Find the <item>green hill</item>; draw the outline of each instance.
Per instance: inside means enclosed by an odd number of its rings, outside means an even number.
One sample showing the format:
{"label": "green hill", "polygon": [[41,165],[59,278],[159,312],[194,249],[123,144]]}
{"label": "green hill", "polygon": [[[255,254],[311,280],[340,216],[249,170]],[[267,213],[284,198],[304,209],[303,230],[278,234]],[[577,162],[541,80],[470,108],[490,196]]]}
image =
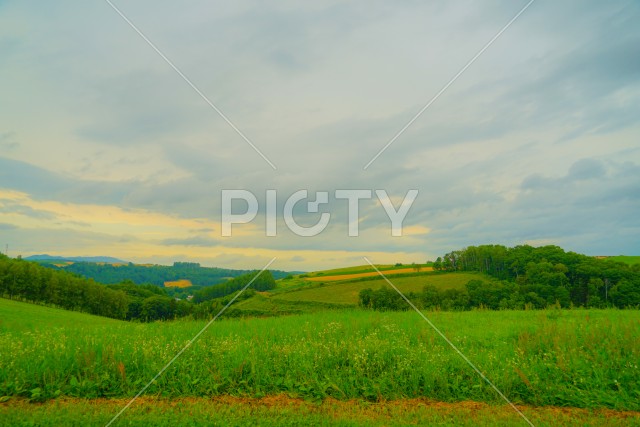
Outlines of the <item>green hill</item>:
{"label": "green hill", "polygon": [[35,255],[24,257],[25,260],[43,262],[43,263],[50,262],[54,263],[57,262],[85,262],[102,263],[123,264],[127,264],[128,262],[117,258],[105,256],[75,256],[71,257],[61,256],[53,256],[46,254],[42,254],[40,255]]}
{"label": "green hill", "polygon": [[[40,264],[46,267],[79,275],[104,284],[114,284],[129,280],[137,284],[151,284],[161,287],[167,282],[182,280],[189,280],[196,288],[214,285],[226,282],[230,278],[234,278],[251,272],[251,270],[240,270],[212,267],[202,267],[199,263],[183,262],[176,262],[171,266],[164,265],[118,264],[91,262],[69,262],[65,265],[58,261],[47,260],[43,261],[39,260]],[[288,276],[288,272],[273,270],[272,273],[276,279]]]}
{"label": "green hill", "polygon": [[[274,299],[293,301],[307,301],[338,304],[357,305],[358,295],[361,290],[369,288],[376,289],[389,286],[383,278],[374,280],[357,280],[345,282],[329,283],[309,286],[301,289],[274,295]],[[421,292],[425,285],[432,285],[442,289],[450,289],[454,288],[461,289],[471,280],[477,279],[492,280],[488,276],[474,273],[453,273],[447,274],[425,273],[420,275],[407,277],[390,277],[389,280],[403,292]]]}
{"label": "green hill", "polygon": [[13,333],[23,333],[38,330],[60,328],[109,327],[120,325],[127,325],[127,322],[110,318],[56,308],[49,307],[28,303],[9,300],[0,298],[0,333],[12,332]]}
{"label": "green hill", "polygon": [[[298,277],[291,279],[278,281],[279,288],[269,292],[259,293],[252,297],[233,306],[234,308],[251,314],[266,315],[309,312],[313,312],[325,309],[348,308],[355,307],[358,303],[359,292],[364,289],[370,288],[374,290],[384,287],[390,287],[383,278],[363,278],[346,281],[324,283],[320,282],[311,282]],[[427,272],[409,275],[388,276],[389,280],[403,292],[421,292],[426,285],[434,286],[440,290],[453,289],[464,289],[466,284],[472,280],[480,280],[484,282],[492,282],[496,280],[484,274],[471,272],[457,273],[446,273]],[[354,269],[343,269],[348,272],[359,271]]]}
{"label": "green hill", "polygon": [[[346,275],[375,272],[375,270],[368,264],[366,265],[362,265],[326,270],[317,271],[304,274],[303,276],[310,277],[329,276]],[[415,266],[412,264],[378,264],[374,266],[381,272],[397,269],[410,268]],[[418,264],[423,267],[432,265],[432,262],[427,264]]]}
{"label": "green hill", "polygon": [[613,256],[605,259],[610,260],[621,262],[631,265],[638,264],[640,264],[640,256],[632,256],[621,255],[617,256]]}

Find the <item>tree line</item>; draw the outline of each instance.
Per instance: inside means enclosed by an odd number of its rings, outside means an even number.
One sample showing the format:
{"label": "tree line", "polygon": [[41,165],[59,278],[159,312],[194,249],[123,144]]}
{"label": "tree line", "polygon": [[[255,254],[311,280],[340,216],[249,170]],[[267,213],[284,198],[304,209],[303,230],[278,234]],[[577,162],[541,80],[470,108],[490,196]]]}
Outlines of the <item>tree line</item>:
{"label": "tree line", "polygon": [[[493,309],[505,309],[542,308],[550,306],[603,308],[608,307],[627,308],[640,306],[640,266],[568,252],[556,246],[535,247],[524,245],[510,248],[499,245],[482,245],[451,252],[434,261],[434,270],[446,272],[471,271],[487,274],[496,280],[472,280],[462,289],[449,289],[443,290],[428,285],[420,292],[407,295],[419,308],[434,308],[458,310],[466,310],[478,307]],[[405,309],[407,305],[396,291],[387,288],[378,290],[366,289],[360,292],[359,304],[364,307],[385,310]]]}

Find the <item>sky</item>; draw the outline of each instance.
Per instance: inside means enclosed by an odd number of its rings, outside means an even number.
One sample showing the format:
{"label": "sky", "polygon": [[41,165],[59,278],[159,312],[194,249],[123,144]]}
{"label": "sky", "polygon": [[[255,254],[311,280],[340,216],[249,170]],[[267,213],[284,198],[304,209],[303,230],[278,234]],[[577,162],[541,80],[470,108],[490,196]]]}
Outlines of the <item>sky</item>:
{"label": "sky", "polygon": [[[423,262],[472,244],[553,245],[589,255],[640,255],[640,3],[636,1],[534,1],[491,45],[486,46],[528,2],[524,1],[311,1],[111,1],[202,94],[198,94],[105,0],[44,2],[0,0],[0,245],[11,255],[113,256],[133,262],[168,264],[181,260],[229,268],[260,268],[275,257],[272,268],[304,271],[365,263],[363,255],[375,263]],[[336,189],[386,190],[397,205],[411,188],[420,191],[405,218],[403,236],[391,236],[391,223],[376,198],[360,201],[359,237],[348,237],[347,202],[334,198]],[[299,237],[287,229],[282,216],[286,198],[301,189],[329,192],[329,201],[316,212],[305,212],[305,203],[296,204],[295,217],[300,224],[313,225],[324,211],[332,214],[328,228],[314,237]],[[221,192],[227,189],[244,189],[256,194],[260,209],[254,222],[234,225],[232,237],[221,235]],[[265,236],[265,191],[277,190],[277,236]],[[365,169],[376,154],[432,100],[431,104]],[[275,167],[266,162],[219,113],[223,114]],[[475,61],[452,80],[479,53]]]}

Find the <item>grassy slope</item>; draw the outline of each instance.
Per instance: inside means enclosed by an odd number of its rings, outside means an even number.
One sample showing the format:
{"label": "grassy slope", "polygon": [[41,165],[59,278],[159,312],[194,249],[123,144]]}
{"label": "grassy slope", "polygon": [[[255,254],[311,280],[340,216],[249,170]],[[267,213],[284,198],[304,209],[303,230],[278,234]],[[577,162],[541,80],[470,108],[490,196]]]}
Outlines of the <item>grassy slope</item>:
{"label": "grassy slope", "polygon": [[[500,398],[413,312],[388,313],[344,310],[275,318],[216,321],[146,393],[170,398],[232,395],[258,398],[282,393],[313,400],[328,398],[376,400],[415,398],[428,398],[449,402],[474,401],[497,404]],[[640,331],[636,311],[600,310],[577,310],[569,311],[521,311],[431,312],[427,316],[515,403],[640,411],[640,349],[636,344]],[[40,400],[58,395],[84,398],[132,396],[151,378],[201,329],[205,322],[182,321],[147,324],[133,324],[0,300],[0,317],[4,323],[0,339],[0,395],[19,396]],[[31,325],[22,325],[26,313],[33,318]]]}
{"label": "grassy slope", "polygon": [[[287,279],[281,279],[277,281],[277,288],[274,292],[278,292],[301,288],[309,286],[312,282],[306,279],[312,278],[316,279],[328,276],[346,276],[364,273],[371,273],[376,271],[369,265],[361,265],[359,266],[355,266],[336,269],[316,271],[294,276]],[[399,268],[394,265],[385,265],[381,264],[375,266],[380,271],[387,271]]]}
{"label": "grassy slope", "polygon": [[[383,278],[372,280],[358,280],[354,281],[311,285],[287,292],[276,293],[271,298],[275,300],[316,302],[334,304],[356,305],[358,301],[358,295],[361,290],[369,288],[378,289],[383,286],[389,286]],[[425,285],[432,285],[442,289],[462,288],[471,280],[477,279],[484,280],[491,280],[488,276],[474,273],[450,273],[446,274],[432,273],[426,273],[415,276],[406,277],[398,276],[389,276],[389,280],[403,292],[420,292]]]}
{"label": "grassy slope", "polygon": [[128,324],[118,320],[71,311],[37,305],[18,302],[0,298],[0,333],[10,332],[13,333],[21,333],[33,331],[51,327],[62,328],[109,327]]}
{"label": "grassy slope", "polygon": [[621,255],[619,256],[615,256],[607,258],[608,260],[612,260],[626,263],[631,265],[636,264],[640,264],[640,256],[629,256]]}

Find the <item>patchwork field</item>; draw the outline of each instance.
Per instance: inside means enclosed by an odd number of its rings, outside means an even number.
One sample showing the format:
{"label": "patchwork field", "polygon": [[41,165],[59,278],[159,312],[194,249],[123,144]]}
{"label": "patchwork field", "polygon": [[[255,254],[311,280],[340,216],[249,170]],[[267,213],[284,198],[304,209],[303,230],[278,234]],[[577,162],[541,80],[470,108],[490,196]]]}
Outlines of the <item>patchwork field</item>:
{"label": "patchwork field", "polygon": [[[328,275],[319,275],[307,278],[306,280],[313,281],[329,281],[350,280],[365,277],[373,277],[381,275],[374,270],[372,271],[355,273],[351,273]],[[412,274],[421,271],[433,271],[432,267],[421,267],[419,270],[415,268],[399,268],[380,270],[383,274],[387,275],[408,274]]]}
{"label": "patchwork field", "polygon": [[[358,296],[360,291],[367,288],[376,289],[389,286],[384,279],[372,277],[376,280],[354,280],[331,283],[322,283],[312,286],[307,286],[285,292],[274,293],[272,298],[276,300],[299,301],[354,305],[358,304]],[[451,273],[447,274],[429,273],[416,274],[406,277],[401,277],[405,274],[395,275],[392,269],[384,275],[391,279],[392,283],[404,292],[419,292],[427,285],[435,286],[441,289],[462,288],[471,280],[480,280],[491,281],[492,279],[485,275],[474,273]],[[379,277],[378,273],[374,274]]]}

